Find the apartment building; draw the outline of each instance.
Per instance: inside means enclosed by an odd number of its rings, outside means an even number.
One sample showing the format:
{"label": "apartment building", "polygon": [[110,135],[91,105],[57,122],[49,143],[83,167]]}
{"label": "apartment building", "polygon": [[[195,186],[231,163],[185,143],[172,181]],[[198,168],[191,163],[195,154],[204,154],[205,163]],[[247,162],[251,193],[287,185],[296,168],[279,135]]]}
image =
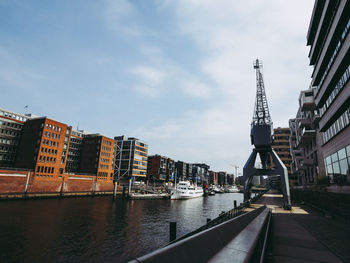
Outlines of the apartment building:
{"label": "apartment building", "polygon": [[227,173],[223,171],[219,171],[218,174],[218,184],[221,185],[227,185]]}
{"label": "apartment building", "polygon": [[83,141],[83,139],[86,134],[84,131],[80,130],[71,130],[69,145],[69,146],[67,154],[66,169],[65,169],[67,173],[76,173],[80,172],[81,152],[82,145]]}
{"label": "apartment building", "polygon": [[165,182],[174,181],[175,175],[175,163],[172,159],[165,156],[157,155],[148,156],[147,172],[147,176],[149,180],[157,180]]}
{"label": "apartment building", "polygon": [[189,163],[186,163],[186,178],[190,180],[194,181],[193,178],[194,180],[193,176],[192,171],[193,173],[193,165]]}
{"label": "apartment building", "polygon": [[306,104],[307,97],[311,97],[313,93],[313,89],[309,90],[301,91],[299,99],[299,107],[296,118],[289,120],[290,135],[289,139],[290,149],[292,160],[290,166],[290,172],[289,176],[297,181],[292,185],[298,184],[299,185],[307,185],[319,183],[318,173],[319,169],[318,162],[318,157],[319,147],[322,143],[322,139],[320,134],[318,131],[318,125],[319,115],[317,112],[313,103]]}
{"label": "apartment building", "polygon": [[349,34],[350,28],[350,1],[340,0],[330,1],[316,0],[314,6],[307,37],[307,43],[310,47],[309,57],[310,63],[313,67],[312,79],[313,95],[302,97],[301,106],[308,104],[314,106],[314,110],[319,111],[318,129],[321,139],[319,143],[318,160],[318,172],[319,180],[327,179],[329,183],[340,184],[350,184],[350,178],[349,172],[350,158],[350,84],[349,80],[350,76],[350,38]]}
{"label": "apartment building", "polygon": [[176,171],[177,175],[176,178],[177,176],[177,181],[181,180],[182,178],[182,180],[187,179],[187,163],[186,163],[182,161],[177,161],[175,164]]}
{"label": "apartment building", "polygon": [[214,171],[209,171],[210,179],[209,178],[209,183],[213,185],[217,185],[218,183],[218,173]]}
{"label": "apartment building", "polygon": [[17,151],[18,153],[18,147],[22,129],[25,121],[29,119],[28,116],[0,108],[0,167],[13,167],[15,162]]}
{"label": "apartment building", "polygon": [[140,140],[136,138],[132,137],[127,138],[125,135],[113,137],[116,142],[116,158],[115,162],[116,178],[115,180],[124,184],[130,179],[133,181],[144,181],[147,175],[148,145]]}
{"label": "apartment building", "polygon": [[209,172],[210,166],[204,163],[194,163],[193,165],[192,172],[192,176],[193,180],[197,182],[203,184],[201,183],[209,184]]}
{"label": "apartment building", "polygon": [[82,142],[81,146],[80,169],[81,173],[93,174],[97,176],[97,180],[100,181],[113,182],[114,178],[115,147],[116,148],[114,139],[109,138],[99,134],[90,134],[84,136]]}
{"label": "apartment building", "polygon": [[46,117],[40,117],[34,118],[28,120],[24,123],[18,149],[17,157],[14,166],[18,168],[25,168],[34,170],[35,179],[40,179],[45,180],[56,179],[61,176],[64,172],[66,156],[67,143],[69,140],[69,135],[70,133],[68,125],[65,124]]}
{"label": "apartment building", "polygon": [[[274,140],[272,144],[272,147],[283,163],[286,167],[288,171],[289,183],[291,185],[295,185],[297,180],[296,175],[295,177],[291,171],[291,169],[292,157],[290,151],[290,128],[283,128],[279,127],[274,129]],[[273,164],[272,157],[271,159],[271,164]]]}
{"label": "apartment building", "polygon": [[167,157],[158,155],[151,155],[153,156],[148,156],[147,167],[147,175],[148,179],[153,181],[156,180],[164,181],[164,183],[167,179],[167,172],[166,174],[167,166]]}
{"label": "apartment building", "polygon": [[175,175],[176,177],[175,171],[176,167],[175,169],[175,160],[171,159],[172,158],[167,158],[167,172],[166,170],[167,180],[170,182],[174,182],[175,180]]}

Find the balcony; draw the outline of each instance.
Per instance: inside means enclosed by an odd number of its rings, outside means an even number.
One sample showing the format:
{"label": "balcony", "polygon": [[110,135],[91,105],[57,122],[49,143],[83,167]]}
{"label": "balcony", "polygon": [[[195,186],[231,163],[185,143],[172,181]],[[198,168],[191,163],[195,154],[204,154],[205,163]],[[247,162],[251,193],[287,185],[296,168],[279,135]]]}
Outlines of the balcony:
{"label": "balcony", "polygon": [[303,111],[310,111],[314,110],[316,106],[313,94],[313,90],[304,90],[306,91],[301,91],[300,98],[299,96],[300,104],[300,110]]}
{"label": "balcony", "polygon": [[311,128],[312,123],[311,120],[312,119],[306,118],[302,119],[300,119],[298,123],[299,128],[303,128],[306,127]]}
{"label": "balcony", "polygon": [[316,134],[316,130],[312,129],[307,129],[305,126],[301,132],[301,137],[304,138],[302,137],[313,138]]}
{"label": "balcony", "polygon": [[298,147],[300,147],[300,145],[303,145],[307,143],[311,140],[316,136],[316,130],[312,129],[308,129],[305,127],[304,127],[301,132],[300,137],[299,144],[298,142]]}
{"label": "balcony", "polygon": [[315,162],[314,159],[315,158],[304,158],[300,163],[302,169],[307,169],[309,167],[313,166]]}
{"label": "balcony", "polygon": [[319,115],[318,113],[314,115],[313,118],[313,122],[318,123],[321,117],[320,114]]}
{"label": "balcony", "polygon": [[290,151],[294,154],[301,154],[304,152],[299,148],[294,148]]}

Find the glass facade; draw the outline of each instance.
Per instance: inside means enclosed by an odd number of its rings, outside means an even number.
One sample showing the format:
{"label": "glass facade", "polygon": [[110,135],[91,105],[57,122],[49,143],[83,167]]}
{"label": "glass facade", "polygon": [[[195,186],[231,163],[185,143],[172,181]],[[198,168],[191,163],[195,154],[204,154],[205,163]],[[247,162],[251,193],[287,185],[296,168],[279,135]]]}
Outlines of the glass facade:
{"label": "glass facade", "polygon": [[350,108],[348,108],[330,127],[322,134],[324,143],[328,142],[331,139],[335,136],[346,127],[349,125],[350,121]]}
{"label": "glass facade", "polygon": [[330,183],[335,183],[341,185],[343,185],[350,184],[350,145],[347,146],[332,154],[328,156],[324,159],[326,168],[326,172]]}
{"label": "glass facade", "polygon": [[346,25],[334,50],[330,60],[329,61],[325,71],[321,79],[319,84],[316,88],[316,93],[319,91],[334,61],[339,52],[340,49],[350,29],[350,19],[349,19]]}

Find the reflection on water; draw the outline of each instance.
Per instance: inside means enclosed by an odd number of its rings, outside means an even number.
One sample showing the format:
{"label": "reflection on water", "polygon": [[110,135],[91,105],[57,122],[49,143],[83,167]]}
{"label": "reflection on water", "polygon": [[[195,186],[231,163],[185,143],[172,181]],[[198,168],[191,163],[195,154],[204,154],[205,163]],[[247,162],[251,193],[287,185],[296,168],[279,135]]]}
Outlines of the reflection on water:
{"label": "reflection on water", "polygon": [[177,221],[177,238],[205,224],[207,218],[215,218],[222,212],[233,208],[233,201],[242,202],[243,195],[231,193],[187,200],[136,200],[132,201],[120,200],[112,201],[112,197],[78,198],[42,200],[8,201],[0,203],[0,262],[119,262],[123,262],[152,251],[167,244],[169,240],[169,221]]}

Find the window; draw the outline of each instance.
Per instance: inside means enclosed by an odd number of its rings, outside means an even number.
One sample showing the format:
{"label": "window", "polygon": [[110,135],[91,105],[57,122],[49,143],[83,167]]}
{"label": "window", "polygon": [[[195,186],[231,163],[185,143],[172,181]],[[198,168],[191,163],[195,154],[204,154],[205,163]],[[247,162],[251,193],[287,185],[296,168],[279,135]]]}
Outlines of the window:
{"label": "window", "polygon": [[338,153],[339,160],[341,160],[347,157],[346,155],[346,151],[344,147],[343,149],[339,150]]}

